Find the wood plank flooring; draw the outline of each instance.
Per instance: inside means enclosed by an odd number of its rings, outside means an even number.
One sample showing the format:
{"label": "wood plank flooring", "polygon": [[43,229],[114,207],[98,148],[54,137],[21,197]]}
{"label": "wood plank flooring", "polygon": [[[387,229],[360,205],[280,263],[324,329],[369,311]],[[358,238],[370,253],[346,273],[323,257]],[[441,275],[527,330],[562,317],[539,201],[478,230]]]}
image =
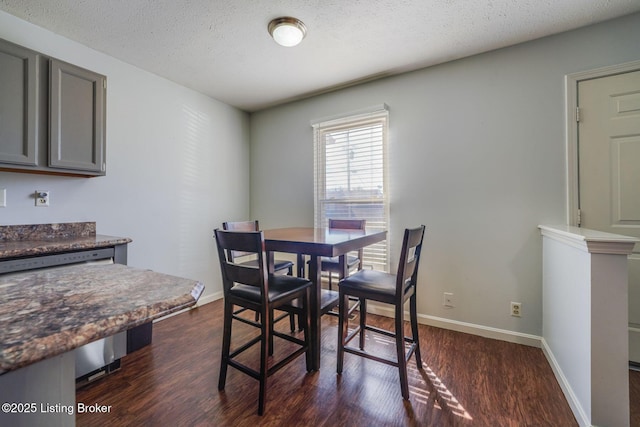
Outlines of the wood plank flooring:
{"label": "wood plank flooring", "polygon": [[629,371],[630,376],[629,378],[630,400],[630,420],[631,418],[630,427],[640,427],[640,371]]}
{"label": "wood plank flooring", "polygon": [[[153,344],[123,358],[121,370],[77,391],[77,402],[112,406],[108,413],[76,414],[77,426],[343,426],[362,425],[393,426],[573,426],[577,424],[547,361],[540,349],[484,338],[423,325],[419,327],[424,371],[417,370],[414,358],[409,367],[410,401],[402,401],[396,368],[347,354],[343,375],[336,375],[337,317],[324,315],[321,370],[307,375],[302,356],[270,378],[265,416],[257,416],[258,382],[230,367],[225,391],[219,392],[217,388],[221,341],[222,303],[217,301],[154,324]],[[366,349],[374,351],[392,351],[393,345],[384,339],[368,336]],[[234,339],[247,336],[255,330],[235,321]],[[378,326],[389,327],[390,319],[370,315]],[[276,339],[276,358],[286,342]],[[277,327],[286,330],[288,322],[280,322]],[[640,397],[640,385],[631,394]]]}

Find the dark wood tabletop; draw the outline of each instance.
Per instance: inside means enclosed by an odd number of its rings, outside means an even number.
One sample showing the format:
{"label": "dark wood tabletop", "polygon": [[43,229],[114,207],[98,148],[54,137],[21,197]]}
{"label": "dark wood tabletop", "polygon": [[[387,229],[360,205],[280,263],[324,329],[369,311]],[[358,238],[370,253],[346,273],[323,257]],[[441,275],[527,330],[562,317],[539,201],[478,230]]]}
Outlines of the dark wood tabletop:
{"label": "dark wood tabletop", "polygon": [[343,278],[347,273],[344,257],[347,253],[382,241],[386,239],[387,232],[378,230],[350,230],[304,227],[294,227],[264,230],[265,243],[269,256],[270,270],[273,266],[273,252],[293,253],[310,256],[309,269],[309,278],[314,284],[311,294],[311,324],[312,364],[314,371],[320,368],[321,338],[320,318],[324,311],[323,309],[337,301],[338,293],[334,291],[322,290],[321,285],[321,257],[325,256],[330,257],[339,256],[343,272]]}
{"label": "dark wood tabletop", "polygon": [[338,256],[384,240],[386,236],[386,231],[372,230],[349,230],[322,228],[299,227],[263,230],[268,251],[273,251],[322,256]]}

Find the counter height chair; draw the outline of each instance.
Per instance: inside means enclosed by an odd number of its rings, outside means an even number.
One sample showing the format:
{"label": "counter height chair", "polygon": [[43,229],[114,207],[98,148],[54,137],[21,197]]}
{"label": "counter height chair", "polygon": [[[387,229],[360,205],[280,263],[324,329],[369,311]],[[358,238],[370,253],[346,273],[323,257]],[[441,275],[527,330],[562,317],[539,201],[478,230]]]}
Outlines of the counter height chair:
{"label": "counter height chair", "polygon": [[[342,375],[345,352],[354,354],[399,368],[401,390],[404,400],[409,398],[407,371],[407,362],[415,352],[417,368],[422,369],[418,332],[416,304],[416,283],[425,227],[421,226],[417,228],[405,230],[397,273],[393,274],[372,270],[361,270],[339,282],[339,324],[337,362],[337,373]],[[367,300],[393,305],[395,313],[395,331],[390,331],[371,326],[366,324],[366,308]],[[378,356],[365,351],[365,330],[395,338],[396,358]],[[349,334],[348,327],[348,297],[357,297],[360,302],[360,319],[359,326]],[[404,303],[409,300],[410,321],[412,333],[411,337],[404,337]],[[346,346],[356,335],[359,335],[359,348]],[[405,352],[405,342],[409,343],[409,348]]]}
{"label": "counter height chair", "polygon": [[[362,219],[328,219],[328,229],[364,230],[365,230],[366,220]],[[339,257],[323,257],[321,260],[321,271],[328,272],[329,286],[329,290],[332,290],[332,277],[334,273],[338,275],[341,280],[342,273],[339,261]],[[363,267],[363,250],[362,248],[357,251],[357,256],[349,254],[345,255],[345,260],[348,273],[357,267],[360,271]]]}
{"label": "counter height chair", "polygon": [[[255,220],[256,221],[231,221],[223,222],[223,230],[234,231],[260,231],[259,221]],[[288,275],[293,275],[293,267],[294,263],[292,261],[284,260],[274,260],[274,272],[278,273],[286,271]],[[244,253],[241,251],[233,251],[230,255],[233,259],[245,257],[252,257],[252,254],[248,253]],[[257,266],[257,260],[254,256],[252,259],[241,262],[244,264]]]}
{"label": "counter height chair", "polygon": [[[222,391],[225,387],[228,366],[233,367],[259,381],[258,415],[264,414],[267,389],[267,378],[302,354],[306,353],[306,368],[308,373],[311,369],[310,330],[310,289],[313,283],[307,279],[286,275],[268,273],[264,234],[260,231],[242,232],[234,232],[215,229],[215,237],[221,268],[224,297],[224,318],[222,350],[218,389]],[[273,330],[273,309],[277,309],[296,314],[301,321],[301,326],[304,336],[304,340]],[[260,328],[259,335],[231,351],[232,331],[232,324],[235,320]],[[276,362],[270,363],[271,334],[276,337],[286,340],[295,344],[289,354]],[[252,369],[237,359],[236,357],[260,342],[260,361],[258,370]],[[256,255],[256,265],[238,264],[228,255],[234,251],[252,253]],[[260,322],[242,317],[234,313],[234,306],[240,306],[260,313]]]}
{"label": "counter height chair", "polygon": [[[259,224],[259,220],[253,221],[231,221],[223,222],[223,230],[234,231],[260,231]],[[254,254],[240,251],[229,251],[228,256],[234,261],[241,259],[241,264],[251,266],[257,266],[257,259]],[[293,267],[294,263],[292,261],[275,259],[274,262],[274,273],[281,273],[286,272],[290,277],[293,273]],[[289,318],[291,332],[295,332],[295,317],[290,313]],[[242,308],[235,312],[238,314],[247,308]],[[284,318],[282,316],[275,319],[276,322]],[[256,311],[256,322],[259,315]]]}

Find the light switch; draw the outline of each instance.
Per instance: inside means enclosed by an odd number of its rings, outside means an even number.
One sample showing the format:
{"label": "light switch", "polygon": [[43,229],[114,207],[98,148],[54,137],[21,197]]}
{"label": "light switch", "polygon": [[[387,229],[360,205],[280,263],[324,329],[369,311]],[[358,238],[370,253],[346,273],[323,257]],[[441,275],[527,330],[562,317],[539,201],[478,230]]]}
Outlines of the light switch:
{"label": "light switch", "polygon": [[4,189],[0,189],[0,207],[6,207],[6,189],[2,188]]}

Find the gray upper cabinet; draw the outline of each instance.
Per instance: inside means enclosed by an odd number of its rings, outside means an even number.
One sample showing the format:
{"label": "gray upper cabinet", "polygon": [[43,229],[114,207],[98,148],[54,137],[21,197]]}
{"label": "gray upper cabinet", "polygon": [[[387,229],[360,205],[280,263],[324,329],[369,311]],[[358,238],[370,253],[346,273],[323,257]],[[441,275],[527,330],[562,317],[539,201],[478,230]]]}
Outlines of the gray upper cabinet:
{"label": "gray upper cabinet", "polygon": [[26,165],[35,166],[37,162],[37,132],[39,108],[38,103],[38,66],[39,54],[16,45],[0,42],[0,162],[18,165]]}
{"label": "gray upper cabinet", "polygon": [[0,170],[33,173],[58,174],[76,176],[98,176],[106,174],[106,76],[58,60],[0,39]]}
{"label": "gray upper cabinet", "polygon": [[52,59],[50,65],[50,142],[49,165],[58,168],[99,172],[104,172],[104,107],[105,77],[67,63]]}

